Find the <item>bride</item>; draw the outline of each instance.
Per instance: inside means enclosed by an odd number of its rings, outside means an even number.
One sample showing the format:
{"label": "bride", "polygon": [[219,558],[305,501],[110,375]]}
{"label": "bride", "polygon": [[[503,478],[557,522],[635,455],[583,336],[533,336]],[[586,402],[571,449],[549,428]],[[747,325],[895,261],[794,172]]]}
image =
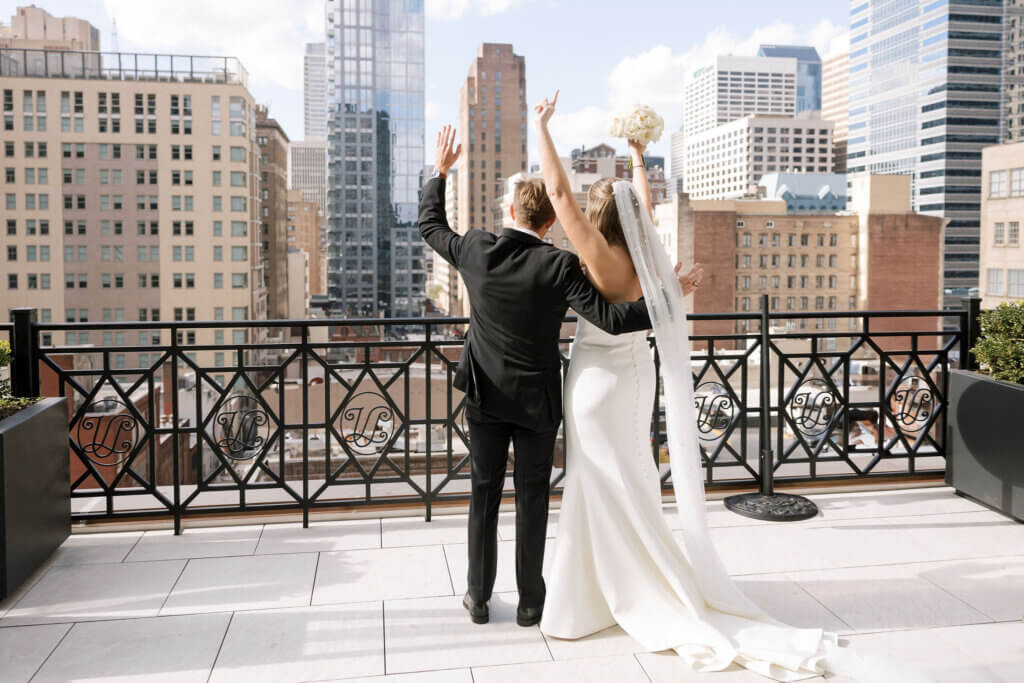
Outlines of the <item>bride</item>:
{"label": "bride", "polygon": [[[649,308],[661,356],[673,480],[683,537],[677,542],[662,512],[660,476],[651,456],[649,433],[655,386],[655,370],[645,332],[612,336],[581,319],[565,384],[566,477],[556,547],[549,574],[547,600],[540,627],[545,634],[558,638],[579,639],[617,624],[649,651],[675,650],[694,671],[721,671],[735,663],[777,681],[795,681],[837,670],[836,660],[853,655],[836,647],[836,634],[786,626],[763,613],[729,578],[710,540],[695,427],[692,379],[682,291],[653,228],[643,146],[630,140],[634,183],[605,178],[590,187],[585,215],[577,205],[547,127],[559,94],[535,107],[542,175],[555,212],[597,289],[611,302],[634,300],[643,294]],[[702,272],[697,268],[682,281],[696,287]]]}

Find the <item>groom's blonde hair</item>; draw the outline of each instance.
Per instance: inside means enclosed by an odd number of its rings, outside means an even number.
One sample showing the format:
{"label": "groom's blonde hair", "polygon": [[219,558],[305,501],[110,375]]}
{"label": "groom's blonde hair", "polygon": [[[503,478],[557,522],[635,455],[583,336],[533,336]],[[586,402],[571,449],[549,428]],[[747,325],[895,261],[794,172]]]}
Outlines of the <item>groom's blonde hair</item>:
{"label": "groom's blonde hair", "polygon": [[514,183],[513,204],[516,221],[533,230],[540,230],[555,217],[555,212],[548,196],[543,179],[539,178],[524,178]]}

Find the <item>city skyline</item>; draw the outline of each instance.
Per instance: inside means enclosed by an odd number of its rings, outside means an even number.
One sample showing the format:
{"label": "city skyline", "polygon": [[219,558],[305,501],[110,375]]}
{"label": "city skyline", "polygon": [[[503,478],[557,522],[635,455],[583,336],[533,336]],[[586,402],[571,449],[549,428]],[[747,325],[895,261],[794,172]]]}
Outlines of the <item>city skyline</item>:
{"label": "city skyline", "polygon": [[[665,8],[652,1],[633,4],[630,16],[659,15],[659,22],[643,22],[641,31],[619,30],[621,7],[611,3],[561,2],[551,8],[528,0],[496,0],[473,4],[460,0],[428,0],[424,3],[426,78],[425,101],[426,145],[436,128],[457,121],[459,88],[465,77],[465,68],[483,42],[510,42],[535,66],[527,90],[528,104],[561,86],[560,111],[551,124],[559,152],[566,154],[576,146],[609,143],[624,153],[625,145],[607,135],[607,114],[636,100],[652,104],[666,119],[666,135],[651,148],[653,153],[669,157],[669,134],[682,123],[684,83],[695,69],[718,54],[754,55],[761,44],[806,44],[815,46],[824,59],[847,33],[849,3],[833,0],[818,6],[814,17],[789,21],[780,18],[806,16],[799,3],[789,0],[769,6],[752,2],[735,3],[734,11],[700,7]],[[292,140],[304,139],[303,64],[306,43],[324,41],[324,0],[284,4],[259,1],[247,3],[202,3],[190,1],[133,3],[126,0],[54,0],[40,5],[52,14],[86,18],[100,30],[102,49],[113,52],[112,18],[116,18],[120,51],[229,55],[239,58],[249,73],[254,99],[267,106]],[[576,41],[569,49],[564,28],[571,24],[575,36],[615,29],[614,41]],[[234,23],[246,29],[223,32]],[[535,157],[531,130],[529,156]]]}

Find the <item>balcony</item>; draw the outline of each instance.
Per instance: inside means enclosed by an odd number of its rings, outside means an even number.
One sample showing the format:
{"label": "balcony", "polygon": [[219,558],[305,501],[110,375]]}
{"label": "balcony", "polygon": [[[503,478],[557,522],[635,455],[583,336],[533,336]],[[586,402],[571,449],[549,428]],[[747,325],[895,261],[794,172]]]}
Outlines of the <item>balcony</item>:
{"label": "balcony", "polygon": [[[510,513],[502,513],[498,575],[490,625],[471,625],[461,606],[466,571],[465,516],[392,517],[375,513],[361,519],[314,519],[306,530],[299,521],[272,524],[249,518],[232,527],[200,527],[198,519],[178,537],[169,529],[75,534],[17,595],[0,604],[0,657],[5,681],[125,680],[210,681],[322,681],[433,683],[689,681],[761,683],[767,679],[739,669],[726,674],[686,675],[672,653],[646,653],[617,627],[579,641],[561,641],[515,625],[514,527]],[[727,512],[718,500],[707,502],[713,537],[730,573],[756,602],[785,622],[834,629],[862,653],[896,657],[931,672],[939,682],[1017,682],[1024,667],[1024,527],[968,502],[942,487],[814,495],[823,513],[813,520],[781,525],[753,521]],[[549,551],[557,542],[557,511],[549,527]]]}
{"label": "balcony", "polygon": [[[4,325],[14,339],[16,383],[25,395],[68,396],[73,514],[76,522],[161,521],[180,531],[185,520],[246,514],[300,512],[305,523],[313,513],[385,506],[420,511],[429,522],[434,508],[465,505],[469,474],[464,398],[452,385],[466,321],[456,319],[38,323],[22,308],[19,329]],[[940,481],[944,472],[947,371],[958,364],[970,333],[966,311],[821,312],[693,314],[693,368],[706,489],[713,491],[749,490],[771,485],[872,484]],[[652,411],[651,453],[668,493],[672,481],[665,444],[664,408],[658,396]],[[556,445],[555,495],[564,476],[563,441]],[[208,344],[208,340],[233,339],[233,344]]]}
{"label": "balcony", "polygon": [[0,47],[0,77],[15,77],[141,81],[194,82],[247,85],[247,73],[239,60],[233,57],[144,53],[134,53]]}
{"label": "balcony", "polygon": [[[74,533],[52,559],[0,607],[0,656],[6,681],[161,677],[167,680],[370,681],[638,681],[719,680],[681,673],[674,655],[645,652],[618,628],[572,643],[515,626],[514,529],[507,499],[500,527],[500,564],[490,626],[472,626],[460,606],[466,572],[465,506],[469,475],[463,397],[452,385],[465,319],[41,323],[23,308],[0,327],[15,345],[14,385],[21,394],[67,395]],[[773,313],[694,314],[692,359],[708,509],[715,541],[728,569],[757,603],[785,622],[840,631],[861,652],[898,657],[950,681],[1017,681],[1024,664],[1024,527],[955,495],[942,484],[946,448],[947,372],[964,361],[975,332],[968,311],[912,311]],[[800,491],[813,498],[822,512],[810,520],[781,525],[736,516],[720,503],[724,494],[770,486]],[[675,528],[661,398],[653,406],[651,456],[661,472],[670,524]],[[262,329],[267,343],[207,344],[206,335]],[[108,333],[117,343],[100,346],[69,344],[66,335]],[[556,510],[566,463],[558,442],[553,485]],[[738,669],[720,680],[763,681]],[[160,343],[135,346],[129,340],[141,331]],[[547,530],[557,545],[557,511]],[[182,345],[189,331],[197,333],[197,345]]]}

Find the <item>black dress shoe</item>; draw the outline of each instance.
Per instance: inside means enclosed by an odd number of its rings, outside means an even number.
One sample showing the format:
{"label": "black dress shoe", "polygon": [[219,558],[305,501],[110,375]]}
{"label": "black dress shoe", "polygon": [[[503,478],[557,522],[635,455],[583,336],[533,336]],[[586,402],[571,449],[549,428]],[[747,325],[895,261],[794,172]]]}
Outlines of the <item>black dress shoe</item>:
{"label": "black dress shoe", "polygon": [[541,621],[543,609],[542,607],[523,607],[519,606],[517,610],[517,625],[524,627],[529,627],[537,624]]}
{"label": "black dress shoe", "polygon": [[486,624],[489,620],[489,608],[487,603],[479,603],[475,602],[468,592],[464,595],[463,604],[464,608],[469,612],[472,622],[476,624]]}

